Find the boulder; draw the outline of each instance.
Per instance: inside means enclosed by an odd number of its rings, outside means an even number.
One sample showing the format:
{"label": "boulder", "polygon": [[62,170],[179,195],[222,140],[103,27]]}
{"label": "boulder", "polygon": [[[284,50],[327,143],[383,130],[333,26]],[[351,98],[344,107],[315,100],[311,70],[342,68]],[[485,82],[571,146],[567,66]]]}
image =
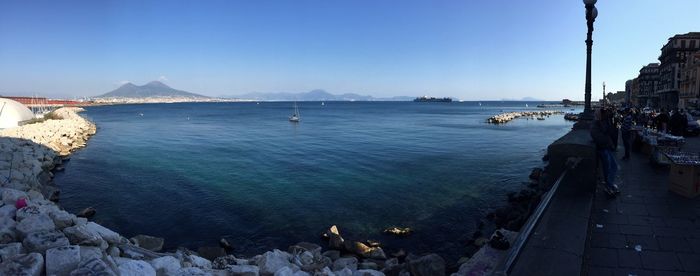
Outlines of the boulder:
{"label": "boulder", "polygon": [[43,256],[38,253],[32,253],[28,254],[21,254],[13,256],[3,261],[0,265],[0,275],[16,275],[39,276],[43,274],[44,262]]}
{"label": "boulder", "polygon": [[115,272],[103,261],[100,259],[89,259],[87,260],[81,261],[77,269],[72,271],[70,275],[73,276],[91,276],[95,275],[106,276],[116,276]]}
{"label": "boulder", "polygon": [[156,272],[154,268],[148,263],[144,261],[138,260],[126,260],[128,261],[121,262],[118,266],[118,274],[122,276],[156,276]]}
{"label": "boulder", "polygon": [[107,242],[97,233],[88,229],[86,224],[81,225],[77,225],[65,228],[63,232],[69,240],[71,244],[74,244],[88,246],[96,246],[105,249],[107,248]]}
{"label": "boulder", "polygon": [[215,269],[224,269],[228,266],[233,265],[237,265],[236,258],[234,255],[225,255],[227,256],[222,256],[218,257],[212,261],[212,268]]}
{"label": "boulder", "polygon": [[334,272],[336,276],[353,276],[353,271],[351,269],[347,268],[343,268],[343,269],[335,271]]}
{"label": "boulder", "polygon": [[18,232],[22,237],[26,237],[30,233],[40,231],[47,231],[55,229],[55,225],[53,221],[47,214],[42,213],[40,214],[31,216],[23,220],[17,224],[16,228]]}
{"label": "boulder", "polygon": [[27,236],[23,241],[24,246],[28,252],[35,252],[43,254],[45,253],[47,249],[63,246],[71,245],[64,234],[59,231],[53,230],[47,230],[43,231],[33,232],[27,235]]}
{"label": "boulder", "polygon": [[23,253],[22,250],[23,252],[22,244],[18,242],[13,242],[15,243],[1,244],[0,245],[0,262],[9,258],[16,255]]}
{"label": "boulder", "polygon": [[366,261],[358,264],[358,269],[361,270],[365,269],[378,270],[379,268],[379,267],[376,263],[372,262],[368,262]]}
{"label": "boulder", "polygon": [[219,243],[220,247],[224,248],[224,250],[228,253],[232,252],[233,251],[233,247],[231,243],[225,238],[221,238],[219,241]]}
{"label": "boulder", "polygon": [[164,244],[164,239],[162,238],[145,235],[138,235],[133,237],[129,240],[131,241],[136,245],[142,248],[156,252],[161,251]]}
{"label": "boulder", "polygon": [[76,216],[67,212],[63,210],[57,210],[59,211],[50,212],[49,215],[53,221],[57,229],[63,229],[67,227],[71,226],[75,224],[74,222],[76,218]]}
{"label": "boulder", "polygon": [[17,210],[13,205],[9,205],[7,204],[0,207],[0,218],[8,218],[13,219],[15,216]]}
{"label": "boulder", "polygon": [[202,257],[209,260],[213,260],[219,257],[226,256],[226,252],[225,252],[224,248],[218,247],[199,247],[197,253]]}
{"label": "boulder", "polygon": [[325,267],[331,265],[332,261],[327,257],[323,256],[318,253],[320,250],[315,254],[313,254],[309,251],[302,250],[302,251],[295,250],[295,253],[292,257],[292,263],[300,268],[305,271],[311,272],[315,271],[320,270]]}
{"label": "boulder", "polygon": [[429,254],[416,259],[409,260],[408,265],[411,275],[416,276],[432,276],[430,275],[440,276],[445,275],[445,262],[443,258],[436,254]]}
{"label": "boulder", "polygon": [[101,259],[103,256],[102,249],[98,247],[90,246],[79,246],[80,252],[80,260],[82,261],[90,259]]}
{"label": "boulder", "polygon": [[122,244],[118,246],[121,251],[121,255],[134,259],[146,259],[148,260],[161,257],[166,256],[166,254],[158,253],[129,244]]}
{"label": "boulder", "polygon": [[17,240],[16,229],[16,227],[17,223],[12,219],[8,217],[0,217],[0,243],[9,243]]}
{"label": "boulder", "polygon": [[353,271],[353,276],[385,276],[385,274],[379,271],[374,270],[370,269],[361,269],[363,270],[358,270],[354,272]]}
{"label": "boulder", "polygon": [[4,188],[2,191],[2,200],[5,204],[12,205],[14,206],[16,202],[19,198],[28,198],[28,196],[25,192],[14,189],[8,188]]}
{"label": "boulder", "polygon": [[197,267],[205,269],[211,269],[212,265],[211,261],[196,255],[189,255],[187,259],[192,265],[193,267]]}
{"label": "boulder", "polygon": [[344,245],[345,249],[350,252],[361,256],[365,258],[382,259],[386,259],[386,256],[383,250],[379,247],[370,247],[365,244],[361,242],[354,242],[346,241]]}
{"label": "boulder", "polygon": [[332,225],[326,234],[328,236],[329,240],[329,247],[333,249],[342,249],[344,244],[344,239],[342,238],[336,225]]}
{"label": "boulder", "polygon": [[88,207],[84,209],[77,214],[75,214],[79,217],[87,218],[89,219],[93,217],[96,213],[96,209],[92,207]]}
{"label": "boulder", "polygon": [[338,260],[336,259],[340,258],[340,251],[336,250],[330,250],[323,252],[322,255],[329,258],[333,261]]}
{"label": "boulder", "polygon": [[264,253],[258,261],[257,264],[260,270],[260,274],[265,275],[271,275],[283,267],[291,267],[292,264],[290,262],[291,257],[288,253],[275,249],[275,250]]}
{"label": "boulder", "polygon": [[149,261],[151,265],[155,270],[158,275],[172,275],[176,273],[181,267],[180,261],[174,257],[170,256],[166,256],[162,257],[156,258]]}
{"label": "boulder", "polygon": [[357,268],[358,262],[357,258],[353,257],[343,257],[334,261],[332,267],[333,271],[343,270],[341,269],[347,268],[353,271],[358,269]]}
{"label": "boulder", "polygon": [[80,246],[64,246],[48,249],[46,252],[45,264],[46,268],[46,275],[66,275],[78,268],[81,260],[80,251]]}
{"label": "boulder", "polygon": [[295,254],[295,252],[306,251],[308,251],[314,255],[320,254],[322,249],[321,246],[313,243],[305,242],[301,242],[291,246],[288,248],[288,252],[292,254]]}
{"label": "boulder", "polygon": [[100,236],[106,241],[111,244],[122,244],[127,242],[126,239],[121,236],[117,233],[111,230],[96,223],[92,222],[88,222],[85,226],[89,231],[96,233]]}
{"label": "boulder", "polygon": [[274,276],[311,276],[310,274],[304,271],[294,271],[292,268],[288,267],[282,267],[274,273]]}
{"label": "boulder", "polygon": [[226,267],[226,269],[231,276],[258,276],[259,274],[259,269],[257,266],[251,265],[230,265]]}
{"label": "boulder", "polygon": [[181,268],[175,273],[171,275],[178,276],[211,276],[211,274],[206,272],[199,268],[193,267],[189,267],[185,268]]}

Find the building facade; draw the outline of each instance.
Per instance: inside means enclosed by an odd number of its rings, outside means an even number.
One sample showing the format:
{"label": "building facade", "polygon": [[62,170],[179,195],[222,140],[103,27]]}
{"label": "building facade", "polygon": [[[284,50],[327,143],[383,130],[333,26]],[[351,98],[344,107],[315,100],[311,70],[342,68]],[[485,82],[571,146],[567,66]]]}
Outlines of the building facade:
{"label": "building facade", "polygon": [[681,72],[686,66],[687,59],[697,51],[700,50],[700,32],[691,32],[689,33],[676,35],[670,38],[666,44],[661,49],[661,54],[658,58],[660,62],[659,71],[659,84],[656,93],[659,97],[659,101],[660,107],[669,108],[679,107],[684,108],[692,100],[687,95],[681,98],[680,91],[680,86]]}
{"label": "building facade", "polygon": [[631,85],[630,98],[630,106],[639,106],[643,105],[638,101],[639,90],[640,92],[639,78],[634,78],[632,81]]}
{"label": "building facade", "polygon": [[681,72],[679,88],[680,98],[685,100],[684,104],[684,108],[689,108],[696,109],[700,108],[700,51],[698,51],[687,57],[685,68]]}
{"label": "building facade", "polygon": [[[660,79],[659,71],[660,63],[651,63],[639,69],[639,74],[637,80],[637,105],[642,106],[655,107],[659,107],[659,97],[656,92],[658,88],[659,84],[659,77]],[[634,82],[633,84],[630,90],[634,90],[632,87],[634,87]]]}

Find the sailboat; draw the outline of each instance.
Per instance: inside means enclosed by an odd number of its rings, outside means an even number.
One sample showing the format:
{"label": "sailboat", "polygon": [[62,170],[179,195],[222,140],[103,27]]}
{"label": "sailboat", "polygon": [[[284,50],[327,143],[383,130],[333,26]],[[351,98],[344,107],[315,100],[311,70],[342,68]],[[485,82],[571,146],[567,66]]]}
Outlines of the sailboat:
{"label": "sailboat", "polygon": [[299,122],[300,120],[300,116],[297,104],[294,101],[294,113],[289,117],[289,121],[292,122]]}

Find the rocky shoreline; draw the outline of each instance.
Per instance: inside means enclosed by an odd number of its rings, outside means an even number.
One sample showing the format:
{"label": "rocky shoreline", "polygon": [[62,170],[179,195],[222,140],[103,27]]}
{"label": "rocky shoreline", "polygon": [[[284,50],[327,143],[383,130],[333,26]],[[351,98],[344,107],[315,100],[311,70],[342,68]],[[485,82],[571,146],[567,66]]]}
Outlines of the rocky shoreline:
{"label": "rocky shoreline", "polygon": [[[541,191],[538,187],[539,178],[525,191],[509,196],[510,207],[497,210],[490,215],[490,223],[482,223],[466,247],[466,255],[454,266],[448,268],[444,259],[436,254],[415,255],[401,250],[387,254],[375,241],[346,241],[336,226],[332,226],[322,235],[328,244],[321,245],[305,242],[290,246],[286,251],[276,249],[248,258],[240,258],[230,254],[233,245],[223,238],[219,246],[199,248],[197,253],[181,247],[173,252],[161,252],[164,242],[162,238],[140,235],[128,239],[116,232],[89,220],[94,211],[89,209],[76,215],[65,211],[57,203],[61,191],[52,183],[53,171],[62,170],[62,164],[72,152],[85,146],[87,141],[96,131],[95,125],[79,115],[81,108],[62,108],[53,112],[56,118],[60,118],[0,131],[0,192],[2,199],[0,206],[0,275],[266,275],[325,276],[390,275],[445,275],[447,270],[458,271],[452,275],[468,275],[487,271],[497,263],[517,234],[518,230],[538,201]],[[388,234],[401,236],[410,234],[410,228],[387,229]],[[486,237],[481,232],[495,233]]]}

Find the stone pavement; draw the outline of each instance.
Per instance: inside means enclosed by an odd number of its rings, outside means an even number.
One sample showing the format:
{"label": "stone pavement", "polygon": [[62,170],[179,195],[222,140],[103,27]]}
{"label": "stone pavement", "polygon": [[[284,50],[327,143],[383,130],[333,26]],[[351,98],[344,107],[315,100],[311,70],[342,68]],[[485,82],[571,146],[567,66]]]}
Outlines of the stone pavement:
{"label": "stone pavement", "polygon": [[[589,226],[589,233],[585,248],[582,275],[657,275],[700,275],[700,197],[693,199],[687,199],[668,190],[669,168],[652,165],[646,155],[633,151],[630,160],[622,161],[623,148],[621,144],[617,153],[620,166],[619,176],[621,194],[616,198],[611,198],[601,191],[600,186],[595,196]],[[700,138],[688,138],[684,150],[700,152]]]}

